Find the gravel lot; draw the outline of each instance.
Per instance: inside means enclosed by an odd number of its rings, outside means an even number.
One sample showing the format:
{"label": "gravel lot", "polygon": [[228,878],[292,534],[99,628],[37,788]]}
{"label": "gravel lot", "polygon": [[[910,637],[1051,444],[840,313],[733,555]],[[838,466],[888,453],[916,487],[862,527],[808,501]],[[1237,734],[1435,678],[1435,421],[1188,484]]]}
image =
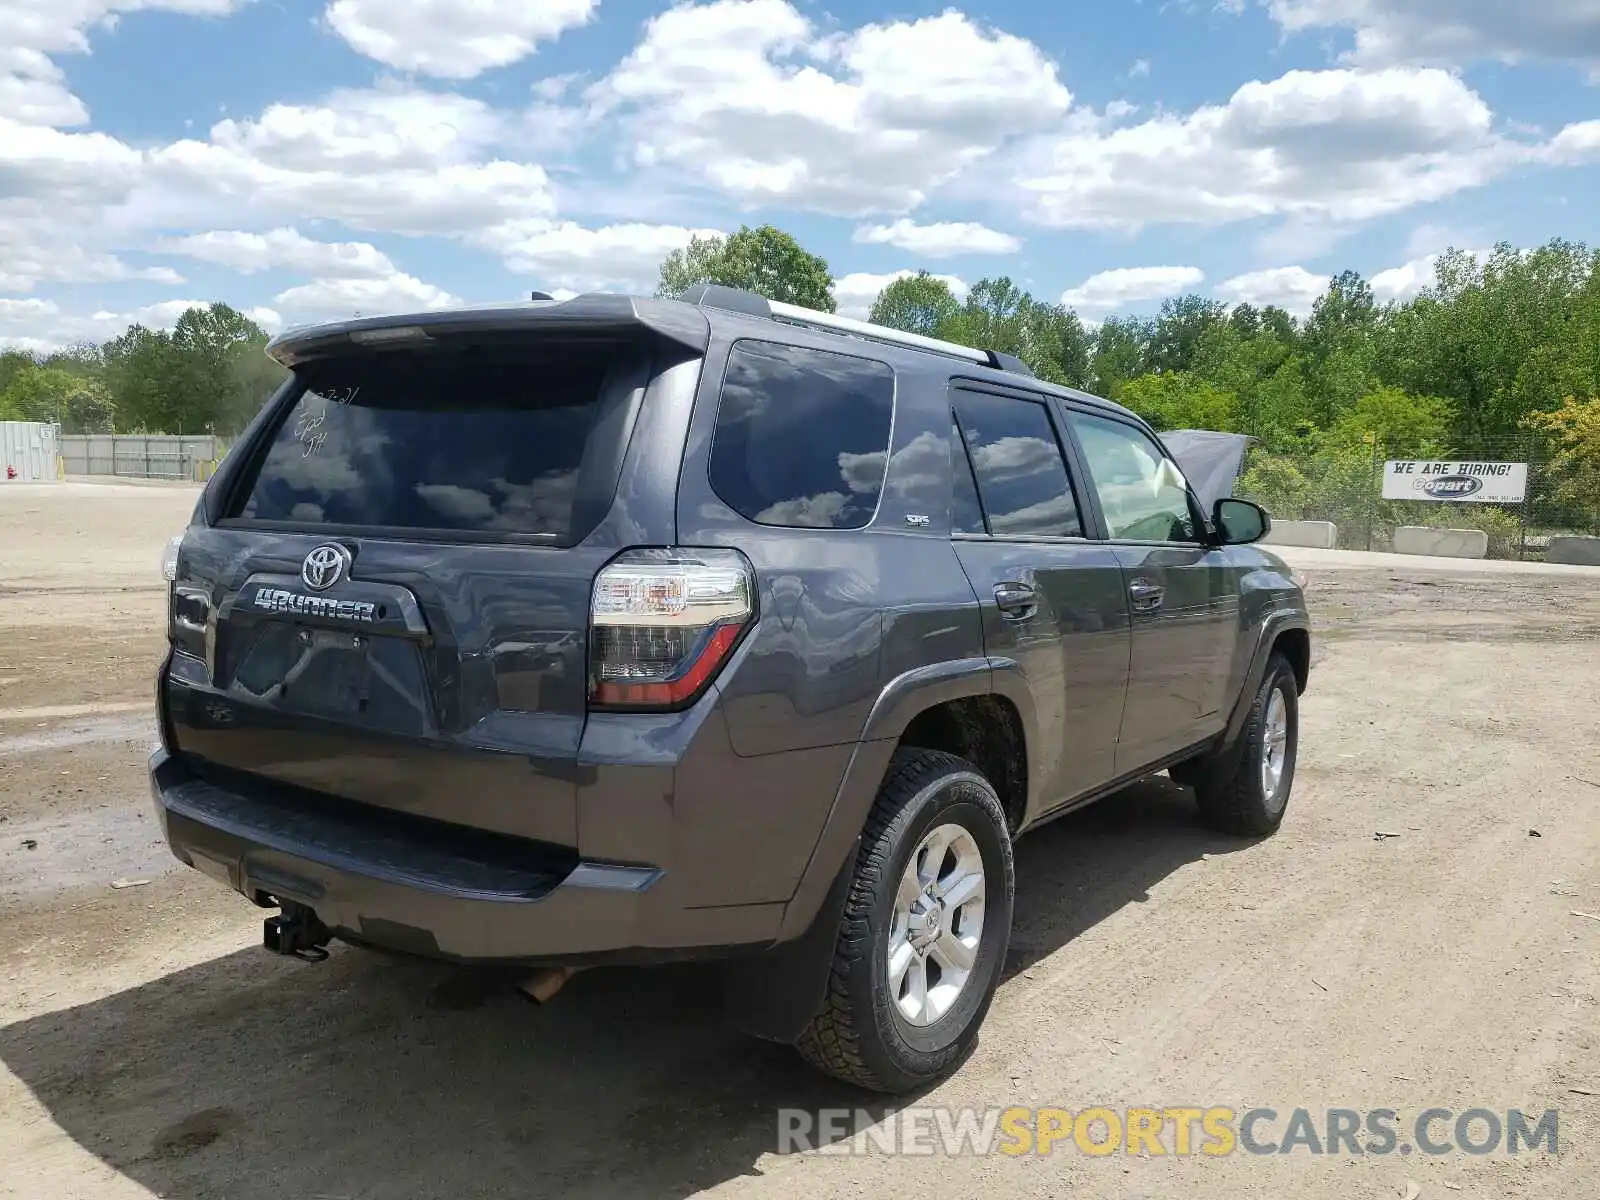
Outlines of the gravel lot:
{"label": "gravel lot", "polygon": [[0,1195],[29,1198],[220,1197],[862,1196],[1187,1198],[1594,1197],[1600,1150],[1600,917],[1600,874],[1600,572],[1285,550],[1310,579],[1317,647],[1294,802],[1281,834],[1257,845],[1223,841],[1197,826],[1186,791],[1157,779],[1022,840],[1013,957],[978,1051],[962,1072],[917,1103],[944,1106],[1195,1106],[1398,1109],[1404,1123],[1426,1108],[1559,1111],[1561,1154],[1086,1156],[1067,1143],[1048,1156],[918,1157],[776,1152],[779,1107],[883,1106],[814,1077],[784,1049],[748,1042],[719,1026],[711,978],[692,969],[586,972],[542,1010],[472,974],[338,949],[319,967],[259,952],[259,911],[172,862],[157,841],[142,779],[164,594],[156,570],[163,539],[187,521],[194,489],[70,484],[0,486],[0,968]]}

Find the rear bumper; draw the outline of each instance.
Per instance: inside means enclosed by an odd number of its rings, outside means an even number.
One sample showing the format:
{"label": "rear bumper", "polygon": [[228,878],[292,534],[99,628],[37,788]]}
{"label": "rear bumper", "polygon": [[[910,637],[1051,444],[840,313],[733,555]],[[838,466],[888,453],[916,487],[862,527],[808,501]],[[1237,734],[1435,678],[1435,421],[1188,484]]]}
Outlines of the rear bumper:
{"label": "rear bumper", "polygon": [[288,900],[308,906],[337,937],[411,954],[464,962],[520,963],[663,960],[716,956],[769,945],[777,934],[782,905],[749,905],[695,909],[674,907],[660,868],[589,861],[557,852],[508,855],[503,847],[393,829],[362,816],[358,807],[323,812],[269,792],[232,790],[196,777],[181,759],[159,750],[150,760],[152,797],[165,836],[175,856],[264,907]]}

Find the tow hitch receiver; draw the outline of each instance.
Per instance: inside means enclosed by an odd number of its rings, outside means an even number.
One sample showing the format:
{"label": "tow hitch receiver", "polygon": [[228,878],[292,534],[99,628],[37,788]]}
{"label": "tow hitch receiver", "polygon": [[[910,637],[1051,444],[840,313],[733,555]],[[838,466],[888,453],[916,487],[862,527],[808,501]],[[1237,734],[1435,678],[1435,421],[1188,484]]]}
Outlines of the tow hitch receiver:
{"label": "tow hitch receiver", "polygon": [[266,919],[263,928],[263,944],[266,949],[277,954],[297,957],[308,961],[321,962],[329,956],[325,946],[331,939],[331,933],[310,908],[296,903],[284,903],[278,916]]}

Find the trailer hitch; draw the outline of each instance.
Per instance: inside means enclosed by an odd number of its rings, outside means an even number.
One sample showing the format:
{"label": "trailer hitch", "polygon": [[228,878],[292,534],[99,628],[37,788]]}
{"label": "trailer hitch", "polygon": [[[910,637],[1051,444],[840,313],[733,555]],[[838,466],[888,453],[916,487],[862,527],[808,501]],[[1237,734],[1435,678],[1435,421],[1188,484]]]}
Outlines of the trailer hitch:
{"label": "trailer hitch", "polygon": [[263,925],[263,946],[275,954],[298,957],[306,961],[321,962],[328,958],[326,946],[331,939],[331,933],[310,908],[299,903],[283,902],[280,915],[266,919]]}

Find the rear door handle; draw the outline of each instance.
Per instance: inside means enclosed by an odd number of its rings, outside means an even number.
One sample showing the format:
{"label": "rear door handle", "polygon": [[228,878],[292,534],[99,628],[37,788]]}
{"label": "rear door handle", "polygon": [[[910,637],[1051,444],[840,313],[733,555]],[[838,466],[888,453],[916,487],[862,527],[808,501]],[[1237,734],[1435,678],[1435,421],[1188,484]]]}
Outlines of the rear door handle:
{"label": "rear door handle", "polygon": [[1132,610],[1136,612],[1154,612],[1161,608],[1164,598],[1164,588],[1150,580],[1143,578],[1136,578],[1129,584],[1129,592]]}
{"label": "rear door handle", "polygon": [[1025,584],[1006,582],[995,585],[993,590],[996,603],[1001,613],[1005,618],[1015,620],[1025,619],[1033,615],[1037,608],[1037,599],[1035,589]]}

